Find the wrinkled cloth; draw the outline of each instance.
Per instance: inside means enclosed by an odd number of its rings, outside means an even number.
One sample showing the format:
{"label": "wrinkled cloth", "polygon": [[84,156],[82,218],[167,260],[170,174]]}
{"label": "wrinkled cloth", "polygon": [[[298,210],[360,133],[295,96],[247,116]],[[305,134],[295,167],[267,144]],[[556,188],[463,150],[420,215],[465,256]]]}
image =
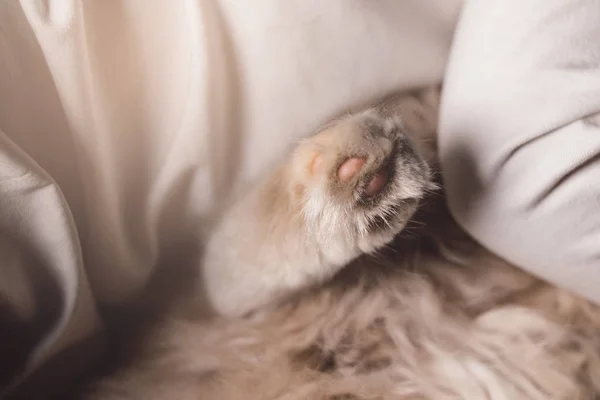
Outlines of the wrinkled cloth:
{"label": "wrinkled cloth", "polygon": [[441,109],[439,137],[442,168],[450,209],[457,220],[470,234],[489,249],[540,278],[600,303],[600,2],[596,0],[468,0],[465,5],[458,25],[445,79]]}
{"label": "wrinkled cloth", "polygon": [[[56,0],[10,0],[0,2],[0,316],[3,361],[13,362],[0,370],[0,386],[15,388],[37,370],[97,333],[103,324],[99,308],[118,307],[139,297],[161,264],[168,266],[181,243],[190,241],[200,247],[206,228],[225,202],[284,153],[290,144],[344,110],[399,91],[441,82],[461,0],[384,0],[373,2],[354,0],[250,0],[149,0],[94,1]],[[59,386],[67,374],[50,373],[50,379]]]}

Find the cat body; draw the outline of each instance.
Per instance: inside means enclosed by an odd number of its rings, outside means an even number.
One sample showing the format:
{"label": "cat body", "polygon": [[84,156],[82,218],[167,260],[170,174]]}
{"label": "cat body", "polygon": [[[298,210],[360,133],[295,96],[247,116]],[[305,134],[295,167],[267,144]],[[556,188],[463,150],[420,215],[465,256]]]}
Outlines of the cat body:
{"label": "cat body", "polygon": [[436,181],[435,132],[438,90],[429,90],[418,94],[395,97],[372,108],[340,117],[300,143],[273,170],[232,204],[208,241],[199,287],[218,316],[202,322],[169,317],[150,333],[134,362],[94,385],[87,398],[91,400],[162,399],[277,400],[507,399],[592,399],[600,394],[600,310],[585,300],[548,285],[502,261],[472,242],[455,224],[447,211]]}

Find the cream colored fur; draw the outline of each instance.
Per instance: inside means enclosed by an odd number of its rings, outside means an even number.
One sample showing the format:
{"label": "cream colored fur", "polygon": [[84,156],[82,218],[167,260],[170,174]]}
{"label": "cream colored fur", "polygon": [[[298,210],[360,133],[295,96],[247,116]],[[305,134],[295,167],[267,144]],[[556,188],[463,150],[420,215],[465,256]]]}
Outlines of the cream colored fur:
{"label": "cream colored fur", "polygon": [[[323,400],[454,399],[493,400],[540,399],[582,400],[600,397],[600,310],[584,300],[546,284],[509,265],[476,245],[456,226],[446,211],[442,192],[431,192],[429,169],[422,164],[420,156],[435,170],[435,131],[438,91],[429,90],[388,100],[382,107],[345,116],[295,148],[290,158],[230,209],[208,246],[205,274],[208,296],[218,311],[235,317],[217,317],[203,321],[169,318],[150,334],[134,362],[93,386],[87,398],[94,400],[144,399],[219,400]],[[364,171],[377,170],[393,148],[364,134],[365,118],[395,129],[400,114],[420,157],[404,152],[389,183],[391,192],[366,208],[350,206],[360,195],[360,179],[352,191],[337,186],[331,174],[345,157],[361,151],[371,155],[381,152]],[[316,152],[327,156],[326,174],[314,175],[309,168]],[[385,214],[393,202],[403,205],[392,215]],[[377,213],[383,213],[386,221],[376,220]],[[405,141],[403,130],[395,138]],[[369,223],[380,222],[375,230]]]}

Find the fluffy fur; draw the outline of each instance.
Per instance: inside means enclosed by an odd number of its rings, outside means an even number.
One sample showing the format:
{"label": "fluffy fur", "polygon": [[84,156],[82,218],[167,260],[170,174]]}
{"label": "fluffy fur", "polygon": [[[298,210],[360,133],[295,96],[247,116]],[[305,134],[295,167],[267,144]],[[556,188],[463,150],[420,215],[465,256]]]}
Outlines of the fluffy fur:
{"label": "fluffy fur", "polygon": [[[373,252],[390,242],[409,220],[426,191],[431,187],[430,170],[410,139],[397,116],[384,115],[379,107],[344,116],[298,144],[288,156],[261,182],[255,185],[229,208],[209,239],[204,262],[204,291],[210,302],[220,314],[239,316],[278,300],[299,290],[327,280],[359,255]],[[339,177],[338,170],[350,158],[365,160],[363,167],[346,182]],[[372,196],[367,193],[370,182],[375,178],[385,180],[387,184]]]}
{"label": "fluffy fur", "polygon": [[[296,148],[292,156],[250,195],[243,207],[234,205],[209,246],[207,272],[210,299],[219,311],[235,317],[218,317],[201,321],[170,318],[149,335],[135,361],[92,387],[88,400],[154,399],[285,400],[344,400],[467,399],[482,400],[549,399],[582,400],[600,397],[600,310],[581,298],[548,285],[498,259],[475,244],[454,223],[445,208],[442,192],[430,193],[429,169],[422,164],[422,157],[435,169],[435,118],[437,107],[437,90],[388,100],[381,108],[344,117]],[[343,159],[365,149],[382,152],[355,182],[352,190],[338,186],[331,174]],[[358,208],[365,184],[398,149],[410,149],[400,158],[392,158],[395,168],[383,198],[365,208]],[[374,144],[372,135],[363,136],[372,121],[386,138],[398,127],[392,117],[401,115],[412,140],[409,145],[402,131],[395,130],[392,147]],[[311,165],[315,149],[325,149],[327,175],[313,177],[305,167]],[[250,217],[246,224],[239,223],[241,215]],[[239,234],[247,240],[238,248]],[[413,217],[418,200],[423,204]],[[247,215],[249,203],[255,214]],[[401,230],[393,243],[385,245]]]}

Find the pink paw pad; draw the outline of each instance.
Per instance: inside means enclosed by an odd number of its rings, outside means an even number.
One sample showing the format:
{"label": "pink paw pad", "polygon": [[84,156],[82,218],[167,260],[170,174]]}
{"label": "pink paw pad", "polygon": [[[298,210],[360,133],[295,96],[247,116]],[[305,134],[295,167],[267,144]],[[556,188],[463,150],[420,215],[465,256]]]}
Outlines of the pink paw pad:
{"label": "pink paw pad", "polygon": [[370,197],[374,196],[378,193],[385,187],[389,180],[389,175],[386,171],[382,170],[377,172],[371,180],[367,186],[366,191],[365,189],[365,194]]}
{"label": "pink paw pad", "polygon": [[[354,157],[348,159],[342,163],[338,170],[338,177],[342,182],[347,183],[357,175],[365,164],[365,159],[363,158]],[[386,170],[379,170],[373,177],[368,184],[365,190],[365,194],[370,197],[374,196],[378,193],[385,187],[389,180],[389,176]]]}
{"label": "pink paw pad", "polygon": [[365,162],[364,158],[349,158],[341,164],[338,170],[338,176],[341,181],[345,183],[348,182],[359,173]]}

